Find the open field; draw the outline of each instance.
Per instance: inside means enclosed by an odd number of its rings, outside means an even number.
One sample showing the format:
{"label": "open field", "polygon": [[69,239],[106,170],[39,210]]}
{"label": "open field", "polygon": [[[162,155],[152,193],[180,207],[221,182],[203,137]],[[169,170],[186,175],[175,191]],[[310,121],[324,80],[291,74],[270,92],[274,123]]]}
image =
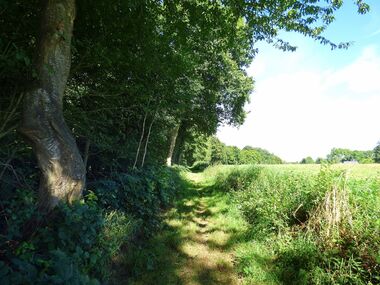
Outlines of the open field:
{"label": "open field", "polygon": [[203,175],[206,179],[213,180],[215,189],[226,194],[238,209],[248,228],[236,248],[236,264],[245,284],[380,284],[380,165],[351,165],[343,164],[327,166],[313,165],[269,165],[217,166],[206,169]]}
{"label": "open field", "polygon": [[[332,169],[339,170],[346,170],[349,177],[367,178],[380,177],[380,164],[351,164],[337,164],[331,165]],[[314,173],[314,174],[319,172],[321,168],[320,164],[281,164],[279,165],[266,165],[265,167],[276,170],[285,171],[303,172],[303,173],[307,172]]]}
{"label": "open field", "polygon": [[[357,178],[380,178],[380,164],[351,164],[335,164],[331,165],[331,168],[338,171],[343,170],[347,172],[348,177]],[[260,164],[259,167],[263,167],[272,170],[282,172],[290,172],[302,174],[317,174],[321,169],[321,164],[264,164]],[[252,165],[241,165],[237,166],[231,165],[220,165],[208,170],[213,172],[217,172],[223,169],[230,169],[237,168],[242,169],[247,169],[252,167]]]}

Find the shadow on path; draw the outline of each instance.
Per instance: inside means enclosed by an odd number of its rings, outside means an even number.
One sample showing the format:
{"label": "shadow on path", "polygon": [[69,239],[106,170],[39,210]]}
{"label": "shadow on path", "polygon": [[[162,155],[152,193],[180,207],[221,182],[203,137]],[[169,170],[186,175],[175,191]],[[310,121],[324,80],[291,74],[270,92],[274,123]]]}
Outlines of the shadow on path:
{"label": "shadow on path", "polygon": [[[158,235],[147,241],[145,245],[131,250],[126,249],[126,254],[118,257],[116,261],[118,275],[115,284],[132,284],[139,285],[160,284],[164,285],[179,284],[189,285],[204,284],[225,284],[231,285],[240,284],[233,266],[234,262],[232,254],[228,245],[231,238],[231,232],[225,230],[218,220],[220,212],[226,210],[218,203],[217,193],[213,191],[212,185],[206,185],[191,179],[183,192],[183,197],[179,200],[174,208],[165,214],[164,228]],[[199,181],[199,174],[191,174],[192,178]]]}

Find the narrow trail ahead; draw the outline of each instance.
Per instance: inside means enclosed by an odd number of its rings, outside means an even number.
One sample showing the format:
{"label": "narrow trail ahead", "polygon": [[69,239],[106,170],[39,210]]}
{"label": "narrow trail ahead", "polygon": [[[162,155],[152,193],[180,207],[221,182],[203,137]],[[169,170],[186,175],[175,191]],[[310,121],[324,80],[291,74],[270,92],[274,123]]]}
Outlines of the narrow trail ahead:
{"label": "narrow trail ahead", "polygon": [[235,285],[240,284],[238,276],[234,269],[234,260],[230,246],[234,230],[230,225],[228,219],[222,215],[229,209],[224,198],[213,191],[211,187],[202,182],[197,174],[191,174],[189,184],[182,199],[177,203],[176,207],[168,212],[165,217],[165,226],[163,231],[147,243],[149,244],[138,254],[144,257],[147,265],[143,265],[137,261],[132,267],[140,268],[140,272],[135,273],[135,278],[123,284],[146,285],[152,284],[173,285],[201,285],[216,284]]}

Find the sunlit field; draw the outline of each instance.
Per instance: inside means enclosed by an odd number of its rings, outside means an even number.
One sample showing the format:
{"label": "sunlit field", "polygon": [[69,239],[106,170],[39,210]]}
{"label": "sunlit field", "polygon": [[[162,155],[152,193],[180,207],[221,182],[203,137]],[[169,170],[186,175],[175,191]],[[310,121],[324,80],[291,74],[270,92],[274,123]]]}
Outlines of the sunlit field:
{"label": "sunlit field", "polygon": [[231,203],[237,207],[247,224],[247,230],[236,250],[237,264],[246,284],[378,284],[380,277],[380,165],[372,164],[345,164],[325,165],[286,164],[282,165],[250,165],[228,166],[220,165],[207,168],[203,176],[214,181],[216,189],[230,197]]}
{"label": "sunlit field", "polygon": [[[357,178],[373,178],[378,177],[380,180],[380,164],[352,164],[348,163],[346,164],[343,163],[339,164],[332,164],[331,168],[335,170],[345,170],[348,177]],[[272,170],[283,172],[288,172],[308,174],[317,174],[321,169],[321,164],[271,164],[267,165],[263,164],[257,166],[262,167]],[[252,167],[252,165],[241,165],[237,166],[231,165],[219,165],[221,166],[216,166],[208,171],[218,171],[221,169],[231,169],[237,167],[241,169],[246,169]]]}
{"label": "sunlit field", "polygon": [[[347,171],[348,176],[353,177],[358,177],[362,178],[371,177],[380,177],[380,164],[352,164],[349,163],[345,164],[335,164],[331,165],[332,169],[343,170]],[[266,165],[264,166],[270,169],[282,171],[305,172],[315,173],[319,172],[321,168],[321,164],[282,164],[278,165]]]}

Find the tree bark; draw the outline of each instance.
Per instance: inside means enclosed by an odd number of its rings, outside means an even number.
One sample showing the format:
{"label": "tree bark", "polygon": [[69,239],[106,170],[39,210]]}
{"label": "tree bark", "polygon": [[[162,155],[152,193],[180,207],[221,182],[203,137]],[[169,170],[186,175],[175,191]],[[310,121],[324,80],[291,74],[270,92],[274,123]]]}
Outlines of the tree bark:
{"label": "tree bark", "polygon": [[71,65],[71,43],[73,24],[75,17],[75,0],[45,0],[42,15],[41,31],[36,59],[36,70],[38,78],[34,87],[26,93],[24,100],[24,106],[20,131],[30,142],[36,155],[42,175],[40,180],[39,193],[39,202],[41,208],[49,210],[53,208],[61,201],[70,203],[80,198],[85,184],[85,171],[84,164],[74,139],[63,117],[63,96]]}
{"label": "tree bark", "polygon": [[181,124],[176,124],[178,125],[175,125],[170,134],[170,144],[167,158],[166,162],[167,166],[171,166],[172,165],[172,161],[174,150],[176,143],[177,138],[180,125]]}
{"label": "tree bark", "polygon": [[85,172],[87,173],[87,167],[89,155],[90,141],[87,137],[85,144],[84,155],[85,156],[83,156]]}

